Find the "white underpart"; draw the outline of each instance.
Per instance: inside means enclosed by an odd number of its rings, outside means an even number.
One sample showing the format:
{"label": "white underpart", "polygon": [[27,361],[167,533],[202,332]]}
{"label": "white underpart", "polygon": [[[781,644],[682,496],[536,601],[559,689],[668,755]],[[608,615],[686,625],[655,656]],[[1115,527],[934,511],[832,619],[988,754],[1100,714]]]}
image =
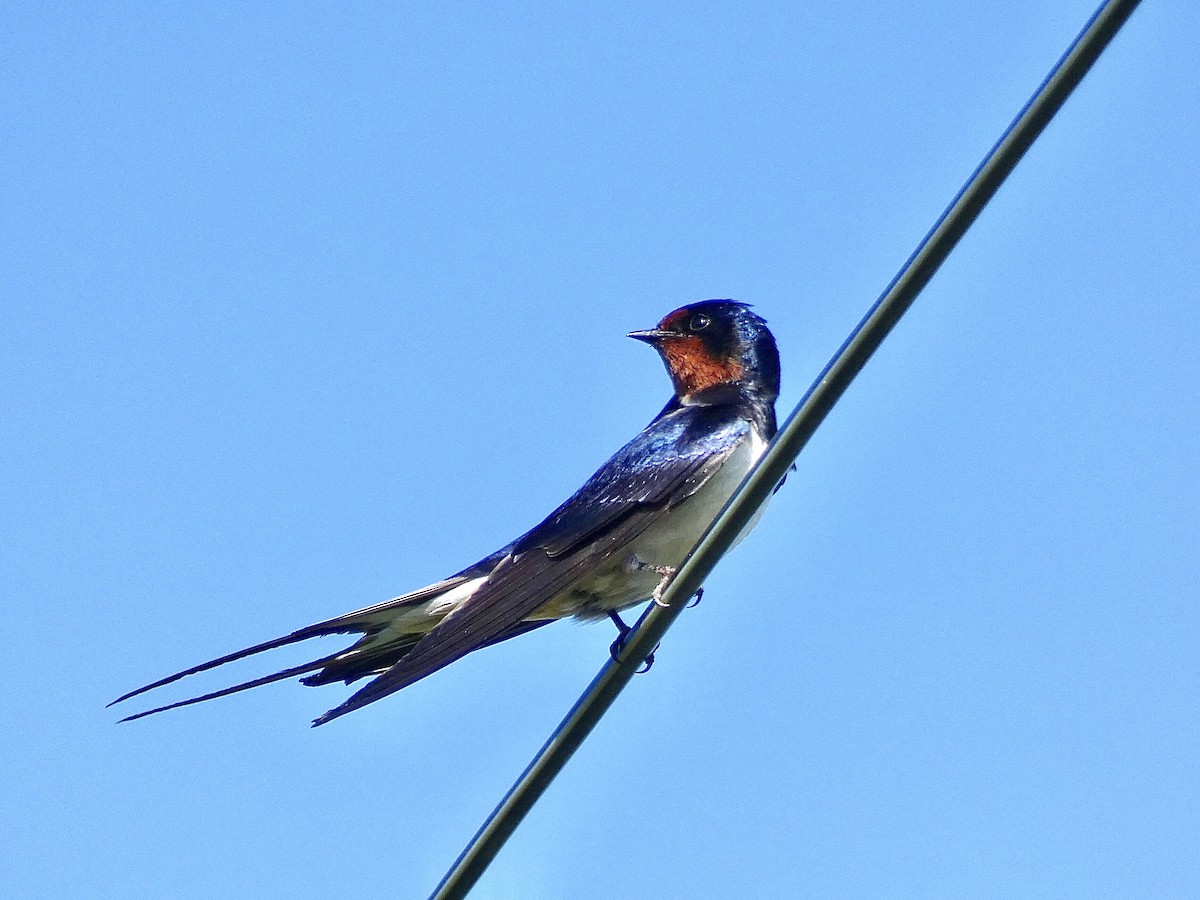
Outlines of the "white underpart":
{"label": "white underpart", "polygon": [[[753,465],[765,452],[768,442],[761,437],[756,429],[752,428],[750,440],[749,459],[738,477],[737,481],[729,490],[729,494],[725,497],[726,502]],[[742,529],[730,547],[730,551],[739,544],[757,525],[763,516],[773,494],[772,492]]]}
{"label": "white underpart", "polygon": [[[751,429],[750,435],[695,494],[664,518],[661,524],[641,536],[631,550],[640,559],[650,565],[676,567],[719,513],[752,466],[765,450],[766,444],[759,436],[756,430]],[[736,546],[752,529],[761,515],[761,510],[743,529],[732,546]]]}
{"label": "white underpart", "polygon": [[400,608],[387,624],[380,638],[386,640],[397,635],[427,632],[447,615],[457,609],[479,589],[486,580],[485,575],[464,582],[427,601]]}

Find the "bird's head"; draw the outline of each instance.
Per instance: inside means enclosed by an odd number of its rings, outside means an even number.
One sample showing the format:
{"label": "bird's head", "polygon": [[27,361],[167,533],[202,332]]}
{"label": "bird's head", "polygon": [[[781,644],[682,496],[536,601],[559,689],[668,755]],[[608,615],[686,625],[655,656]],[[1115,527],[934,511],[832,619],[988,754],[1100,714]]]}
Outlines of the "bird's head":
{"label": "bird's head", "polygon": [[705,397],[734,390],[757,401],[772,404],[779,393],[780,371],[779,357],[775,341],[764,320],[749,309],[748,305],[730,300],[718,299],[694,303],[671,312],[653,329],[632,332],[627,336],[649,343],[659,351],[672,379],[677,397],[682,403],[703,402]]}

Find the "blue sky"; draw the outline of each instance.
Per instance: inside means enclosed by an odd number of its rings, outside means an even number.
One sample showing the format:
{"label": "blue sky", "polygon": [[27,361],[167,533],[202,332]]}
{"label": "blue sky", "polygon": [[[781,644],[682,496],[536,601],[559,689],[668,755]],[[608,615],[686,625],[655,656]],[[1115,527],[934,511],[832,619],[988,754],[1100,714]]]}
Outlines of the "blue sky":
{"label": "blue sky", "polygon": [[[0,14],[0,293],[0,588],[7,599],[0,781],[0,876],[10,897],[424,896],[604,661],[612,629],[563,623],[470,657],[386,701],[315,731],[306,724],[346,694],[289,683],[121,727],[107,700],[178,668],[402,592],[461,568],[537,522],[658,410],[670,389],[655,354],[622,335],[693,299],[729,296],[753,303],[778,335],[788,411],[1090,14],[1092,1],[1005,5],[930,3],[491,5],[8,5]],[[1200,892],[1200,659],[1198,187],[1200,18],[1193,3],[1148,2],[1134,18],[819,432],[756,532],[710,578],[704,602],[676,623],[651,674],[637,678],[479,884],[479,898],[617,897],[1193,896]]]}

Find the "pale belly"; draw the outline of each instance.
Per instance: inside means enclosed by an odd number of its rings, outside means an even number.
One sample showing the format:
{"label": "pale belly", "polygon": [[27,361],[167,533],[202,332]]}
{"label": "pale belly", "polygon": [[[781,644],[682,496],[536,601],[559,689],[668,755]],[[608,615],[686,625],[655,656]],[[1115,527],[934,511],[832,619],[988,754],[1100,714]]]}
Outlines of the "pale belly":
{"label": "pale belly", "polygon": [[[664,577],[662,570],[676,568],[720,511],[753,464],[765,449],[766,444],[754,432],[699,490],[635,540],[632,544],[570,589],[541,607],[531,618],[540,619],[574,616],[587,620],[604,618],[610,610],[620,610],[649,599]],[[761,508],[734,542],[736,546],[754,526],[762,513]]]}

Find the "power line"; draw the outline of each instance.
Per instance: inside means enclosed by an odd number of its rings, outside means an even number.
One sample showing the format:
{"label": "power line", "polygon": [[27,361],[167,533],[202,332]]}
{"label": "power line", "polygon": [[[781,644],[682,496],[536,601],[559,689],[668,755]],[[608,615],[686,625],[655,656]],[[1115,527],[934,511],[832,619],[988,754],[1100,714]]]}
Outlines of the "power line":
{"label": "power line", "polygon": [[1140,0],[1106,0],[1095,13],[869,311],[814,382],[768,448],[678,570],[662,598],[663,606],[651,604],[628,636],[617,661],[608,661],[465,849],[432,894],[432,900],[447,900],[464,897],[532,807],[617,697],[734,540],[767,499],[830,410],[961,239],[1006,178],[1134,11]]}

